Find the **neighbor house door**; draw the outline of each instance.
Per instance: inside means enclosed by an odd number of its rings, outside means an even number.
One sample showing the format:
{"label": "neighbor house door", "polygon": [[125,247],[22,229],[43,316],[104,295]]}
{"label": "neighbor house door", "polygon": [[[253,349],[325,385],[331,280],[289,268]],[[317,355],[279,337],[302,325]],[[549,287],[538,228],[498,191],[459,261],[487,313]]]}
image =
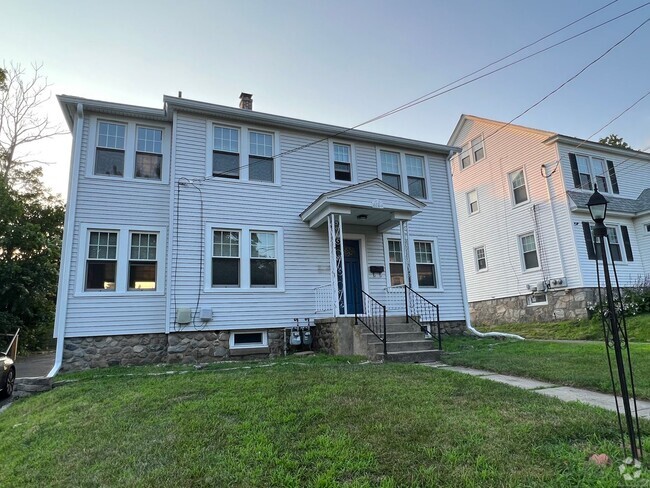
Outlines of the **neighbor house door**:
{"label": "neighbor house door", "polygon": [[363,311],[361,269],[360,240],[344,240],[343,244],[345,272],[346,297],[347,303],[347,314],[362,313]]}

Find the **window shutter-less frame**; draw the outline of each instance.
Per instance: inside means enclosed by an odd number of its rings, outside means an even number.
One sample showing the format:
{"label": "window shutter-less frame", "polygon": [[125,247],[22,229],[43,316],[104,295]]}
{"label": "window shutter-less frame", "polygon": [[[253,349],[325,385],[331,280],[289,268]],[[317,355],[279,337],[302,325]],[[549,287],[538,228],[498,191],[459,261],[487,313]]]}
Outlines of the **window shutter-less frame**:
{"label": "window shutter-less frame", "polygon": [[634,261],[634,259],[631,245],[627,226],[622,225],[620,226],[623,239],[624,246],[627,259],[627,261]]}
{"label": "window shutter-less frame", "polygon": [[572,175],[573,177],[574,187],[576,188],[580,188],[581,186],[580,177],[577,164],[577,160],[575,154],[571,153],[569,153],[569,157]]}
{"label": "window shutter-less frame", "polygon": [[589,222],[582,222],[583,232],[587,251],[588,259],[592,260],[596,260],[596,255],[592,238],[591,230]]}
{"label": "window shutter-less frame", "polygon": [[619,194],[619,188],[615,171],[615,167],[614,166],[613,161],[609,160],[606,161],[607,167],[607,169],[611,183],[613,193],[618,194]]}

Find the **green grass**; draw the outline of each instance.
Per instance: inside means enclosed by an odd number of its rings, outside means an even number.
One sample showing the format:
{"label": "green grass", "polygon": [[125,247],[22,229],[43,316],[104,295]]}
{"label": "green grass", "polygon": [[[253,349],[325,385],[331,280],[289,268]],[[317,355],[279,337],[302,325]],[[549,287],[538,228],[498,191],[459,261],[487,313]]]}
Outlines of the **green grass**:
{"label": "green grass", "polygon": [[[20,400],[0,414],[0,437],[7,448],[2,450],[0,485],[9,487],[184,486],[298,487],[519,486],[618,486],[622,479],[616,467],[622,457],[614,414],[578,404],[568,404],[527,391],[452,372],[415,365],[361,363],[358,359],[316,357],[241,365],[227,364],[204,370],[180,369],[188,373],[150,375],[168,368],[120,368],[66,376],[75,380],[44,394]],[[590,454],[606,452],[616,460],[613,467],[597,468],[586,461]]]}
{"label": "green grass", "polygon": [[[490,339],[480,339],[468,337],[448,338],[443,345],[444,352],[443,359],[447,364],[468,366],[502,373],[539,379],[562,385],[581,387],[611,394],[611,384],[604,342],[546,342]],[[631,343],[630,347],[637,395],[641,398],[650,399],[650,344],[640,343]]]}
{"label": "green grass", "polygon": [[[603,336],[602,326],[599,319],[594,318],[590,320],[580,320],[540,323],[526,323],[491,325],[476,325],[477,329],[483,332],[490,332],[494,331],[514,333],[529,339],[588,340],[602,340]],[[629,340],[636,342],[650,342],[650,313],[626,318]]]}

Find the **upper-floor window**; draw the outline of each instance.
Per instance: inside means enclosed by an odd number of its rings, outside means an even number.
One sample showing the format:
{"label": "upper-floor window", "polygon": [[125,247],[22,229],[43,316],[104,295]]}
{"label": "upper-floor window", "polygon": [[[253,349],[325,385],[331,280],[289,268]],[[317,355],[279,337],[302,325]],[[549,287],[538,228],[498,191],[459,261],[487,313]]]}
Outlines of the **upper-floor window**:
{"label": "upper-floor window", "polygon": [[470,146],[469,144],[465,144],[464,146],[463,144],[461,155],[460,154],[461,169],[464,169],[472,165],[472,163]]}
{"label": "upper-floor window", "polygon": [[333,159],[333,172],[334,180],[348,182],[352,181],[352,165],[351,146],[347,144],[336,143],[332,143]]}
{"label": "upper-floor window", "polygon": [[475,163],[484,158],[485,154],[483,137],[481,136],[474,138],[471,142],[472,154],[474,159],[474,163]]}
{"label": "upper-floor window", "polygon": [[85,290],[89,291],[104,290],[115,291],[116,287],[117,244],[118,236],[118,232],[108,231],[92,231],[89,233],[86,269]]}
{"label": "upper-floor window", "polygon": [[387,241],[389,260],[389,268],[390,282],[391,286],[400,285],[405,283],[404,274],[403,259],[401,241],[390,239]]}
{"label": "upper-floor window", "polygon": [[162,129],[143,127],[137,127],[137,139],[135,169],[135,177],[160,180],[162,169],[162,139],[163,133]]}
{"label": "upper-floor window", "polygon": [[400,158],[399,153],[381,150],[380,153],[381,160],[382,180],[389,185],[401,191]]}
{"label": "upper-floor window", "polygon": [[416,267],[418,283],[418,287],[437,287],[437,280],[434,255],[432,242],[426,241],[414,241]]}
{"label": "upper-floor window", "polygon": [[120,176],[124,176],[126,129],[126,124],[101,121],[98,124],[98,134],[95,159],[94,175]]}
{"label": "upper-floor window", "polygon": [[468,211],[469,215],[472,215],[479,212],[478,195],[477,190],[473,190],[468,192],[466,196],[467,196]]}
{"label": "upper-floor window", "polygon": [[593,156],[569,153],[570,164],[575,188],[585,190],[593,190],[596,183],[600,192],[607,193],[619,193],[618,183],[613,161],[598,157]]}
{"label": "upper-floor window", "polygon": [[520,248],[524,270],[528,270],[535,269],[539,267],[539,262],[537,253],[535,237],[534,233],[524,235],[520,236]]}
{"label": "upper-floor window", "polygon": [[513,204],[518,205],[527,201],[528,201],[528,197],[524,173],[523,169],[521,169],[508,174],[512,194]]}
{"label": "upper-floor window", "polygon": [[249,145],[250,143],[248,168],[249,172],[249,180],[255,181],[274,182],[273,140],[272,134],[255,131],[250,130],[249,133]]}
{"label": "upper-floor window", "polygon": [[239,138],[240,134],[239,129],[219,126],[213,126],[213,140],[212,175],[225,178],[239,179],[240,170],[239,143]]}
{"label": "upper-floor window", "polygon": [[487,269],[487,261],[486,254],[484,245],[479,247],[475,248],[474,253],[475,251],[475,262],[477,271],[482,271]]}
{"label": "upper-floor window", "polygon": [[647,233],[650,233],[650,223],[646,223],[648,224],[645,224],[645,229]]}
{"label": "upper-floor window", "polygon": [[408,186],[408,191],[409,195],[419,198],[426,198],[426,189],[425,166],[423,157],[407,154],[405,155],[406,163],[406,167]]}

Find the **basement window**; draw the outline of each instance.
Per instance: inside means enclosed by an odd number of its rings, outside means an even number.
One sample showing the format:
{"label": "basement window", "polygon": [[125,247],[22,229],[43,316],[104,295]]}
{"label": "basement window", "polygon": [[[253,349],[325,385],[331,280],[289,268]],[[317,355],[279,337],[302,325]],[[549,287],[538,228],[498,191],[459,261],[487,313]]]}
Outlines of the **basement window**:
{"label": "basement window", "polygon": [[247,331],[243,332],[234,332],[230,334],[230,349],[236,349],[251,348],[266,347],[268,344],[268,337],[266,331]]}
{"label": "basement window", "polygon": [[547,305],[548,303],[547,293],[540,294],[535,293],[530,295],[527,298],[528,306],[543,305]]}

